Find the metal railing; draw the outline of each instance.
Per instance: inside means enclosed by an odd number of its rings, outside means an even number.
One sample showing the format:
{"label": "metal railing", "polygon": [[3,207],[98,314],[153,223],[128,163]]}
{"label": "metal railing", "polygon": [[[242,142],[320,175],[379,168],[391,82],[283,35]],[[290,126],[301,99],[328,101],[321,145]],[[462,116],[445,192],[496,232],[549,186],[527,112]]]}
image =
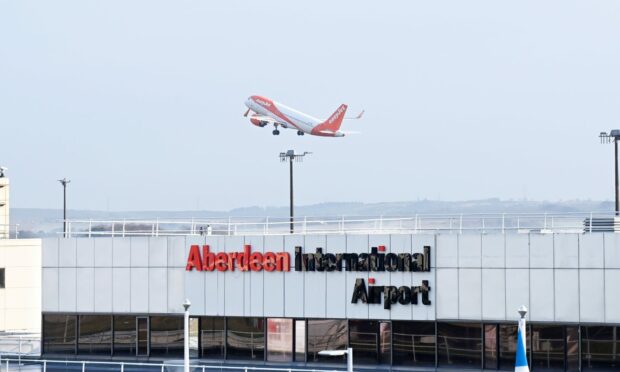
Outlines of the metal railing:
{"label": "metal railing", "polygon": [[5,355],[28,356],[30,357],[34,356],[38,357],[41,353],[41,340],[40,335],[32,334],[26,334],[22,335],[18,334],[14,334],[8,335],[2,334],[0,338],[0,355]]}
{"label": "metal railing", "polygon": [[[352,216],[330,217],[296,217],[293,223],[295,234],[416,233],[459,233],[476,232],[525,233],[534,232],[541,233],[564,232],[576,233],[606,231],[613,227],[615,220],[620,227],[620,220],[615,219],[612,212],[579,212],[575,213],[506,213],[484,214],[418,214],[407,217],[374,217]],[[162,219],[147,220],[131,219],[101,220],[67,220],[67,237],[74,237],[182,236],[225,235],[278,235],[290,233],[290,222],[288,217],[231,217],[226,219],[216,218]]]}
{"label": "metal railing", "polygon": [[[45,372],[67,371],[80,372],[85,372],[93,370],[102,371],[127,372],[147,371],[156,372],[183,372],[183,366],[182,361],[175,361],[159,363],[122,362],[104,361],[69,361],[38,359],[19,359],[10,357],[0,356],[0,371],[5,372],[27,370]],[[253,371],[270,372],[332,372],[341,370],[343,369],[317,369],[289,368],[246,366],[231,366],[196,364],[190,364],[190,371],[195,372],[208,372],[212,371],[229,372],[248,372]]]}

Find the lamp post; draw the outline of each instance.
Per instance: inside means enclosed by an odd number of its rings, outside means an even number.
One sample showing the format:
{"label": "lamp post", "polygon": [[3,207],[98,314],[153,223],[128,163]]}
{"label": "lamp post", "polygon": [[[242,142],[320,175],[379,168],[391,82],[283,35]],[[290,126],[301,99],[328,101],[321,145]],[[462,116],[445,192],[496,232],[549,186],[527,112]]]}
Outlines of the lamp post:
{"label": "lamp post", "polygon": [[187,298],[183,304],[184,310],[184,372],[189,372],[189,309],[192,303]]}
{"label": "lamp post", "polygon": [[341,356],[346,354],[347,356],[347,372],[353,372],[353,351],[351,347],[350,347],[345,350],[327,350],[319,351],[318,355],[331,356]]}
{"label": "lamp post", "polygon": [[620,184],[619,180],[618,167],[618,141],[620,138],[620,130],[616,129],[610,131],[610,133],[604,132],[600,132],[599,137],[602,143],[614,143],[614,147],[615,149],[614,153],[615,171],[615,215],[618,216],[620,215]]}
{"label": "lamp post", "polygon": [[68,180],[65,176],[65,178],[58,180],[62,185],[63,187],[63,237],[67,238],[67,211],[66,196],[66,192],[67,184],[71,182],[72,181]]}
{"label": "lamp post", "polygon": [[294,216],[293,179],[293,161],[302,162],[305,156],[311,154],[310,152],[304,152],[301,154],[295,154],[295,150],[289,150],[286,152],[281,152],[279,156],[281,162],[289,161],[290,181],[290,233],[293,234],[294,232]]}
{"label": "lamp post", "polygon": [[526,323],[525,317],[528,311],[527,307],[525,305],[521,305],[518,310],[520,317],[518,325],[517,340],[516,352],[515,361],[515,372],[529,372],[529,368],[527,360]]}

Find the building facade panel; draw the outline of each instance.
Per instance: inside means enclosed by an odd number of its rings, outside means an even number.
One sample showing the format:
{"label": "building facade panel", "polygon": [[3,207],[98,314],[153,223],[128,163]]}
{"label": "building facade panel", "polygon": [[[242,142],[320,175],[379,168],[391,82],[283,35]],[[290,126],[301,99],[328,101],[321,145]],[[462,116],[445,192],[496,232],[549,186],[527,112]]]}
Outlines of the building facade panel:
{"label": "building facade panel", "polygon": [[59,267],[76,267],[76,240],[70,239],[61,239],[59,243]]}
{"label": "building facade panel", "polygon": [[147,313],[149,310],[149,267],[130,267],[130,283],[131,289],[130,308],[132,313]]}
{"label": "building facade panel", "polygon": [[505,286],[505,277],[506,273],[504,269],[492,268],[484,268],[481,270],[482,280],[482,319],[503,320],[505,319],[506,309]]}
{"label": "building facade panel", "polygon": [[555,321],[562,322],[579,322],[579,271],[576,269],[555,269],[555,283],[554,287],[555,297]]}
{"label": "building facade panel", "polygon": [[94,268],[92,267],[78,267],[76,270],[76,312],[89,313],[95,311],[95,305],[94,301],[95,293],[95,281]]}
{"label": "building facade panel", "polygon": [[79,239],[76,243],[76,259],[78,267],[94,267],[94,254],[95,246],[94,248],[95,239]]}
{"label": "building facade panel", "polygon": [[620,234],[612,233],[603,233],[604,239],[605,261],[605,268],[613,268],[617,269],[620,268]]}
{"label": "building facade panel", "polygon": [[486,268],[505,268],[505,234],[485,234],[481,236],[481,267]]}
{"label": "building facade panel", "polygon": [[529,243],[530,239],[530,234],[515,234],[506,239],[505,243],[506,261],[506,268],[530,268],[530,248]]}
{"label": "building facade panel", "polygon": [[77,289],[76,274],[76,267],[59,267],[59,284],[58,297],[59,311],[70,312],[76,312],[76,293]]}
{"label": "building facade panel", "polygon": [[529,238],[530,244],[530,268],[551,269],[554,267],[554,255],[553,236],[549,234],[530,234]]}
{"label": "building facade panel", "polygon": [[94,311],[102,313],[111,313],[113,310],[113,285],[110,284],[113,283],[112,267],[95,267],[94,270]]}
{"label": "building facade panel", "polygon": [[[326,311],[326,271],[318,271],[306,272],[303,291],[304,317],[311,318],[324,318]],[[316,252],[316,248],[321,248],[323,253],[325,253],[326,239],[326,235],[305,235],[304,250],[307,253]]]}
{"label": "building facade panel", "polygon": [[554,275],[554,270],[551,268],[534,268],[530,270],[530,301],[531,301],[529,309],[530,315],[530,319],[537,321],[554,321],[555,317],[555,313],[554,309],[555,305],[554,284],[555,280]]}
{"label": "building facade panel", "polygon": [[112,238],[112,256],[113,266],[118,268],[121,267],[131,267],[131,238]]}
{"label": "building facade panel", "polygon": [[459,270],[456,268],[436,268],[436,282],[435,286],[437,294],[436,297],[436,319],[458,319],[459,315]]}
{"label": "building facade panel", "polygon": [[554,268],[579,268],[579,234],[553,234],[554,240]]}
{"label": "building facade panel", "polygon": [[[506,303],[506,320],[512,320],[517,319],[517,315],[515,309],[518,309],[522,304],[529,308],[531,307],[529,297],[530,297],[529,276],[530,271],[527,269],[506,269],[506,285],[505,289]],[[526,318],[531,319],[531,313],[528,313]],[[520,240],[519,245],[523,244],[522,238]]]}
{"label": "building facade panel", "polygon": [[[162,313],[166,313],[168,308],[168,283],[167,268],[163,267],[149,267],[148,270],[149,281],[148,286],[148,311],[155,314]],[[208,314],[212,316],[217,314]]]}
{"label": "building facade panel", "polygon": [[[102,237],[100,238],[94,239],[94,263],[95,267],[113,267],[113,247],[112,249],[113,239],[111,238]],[[43,252],[45,252],[47,240],[45,240]]]}
{"label": "building facade panel", "polygon": [[605,257],[604,234],[583,234],[579,236],[579,267],[582,268],[603,269],[605,266]]}
{"label": "building facade panel", "polygon": [[604,270],[600,269],[589,269],[587,270],[580,270],[579,275],[579,290],[580,296],[579,300],[580,304],[580,322],[602,323],[605,322],[605,286],[601,284],[605,283],[605,279]]}
{"label": "building facade panel", "polygon": [[604,283],[605,293],[605,323],[620,323],[620,297],[618,294],[618,283],[620,283],[620,269],[609,269],[605,271],[605,279]]}
{"label": "building facade panel", "polygon": [[131,237],[130,246],[130,266],[134,268],[137,267],[149,267],[149,237]]}
{"label": "building facade panel", "polygon": [[436,244],[437,248],[435,252],[436,264],[438,268],[458,268],[458,260],[459,256],[458,251],[458,236],[454,234],[438,234],[436,237]]}
{"label": "building facade panel", "polygon": [[458,294],[459,306],[458,319],[469,320],[482,320],[482,276],[481,269],[464,268],[460,268],[458,274]]}
{"label": "building facade panel", "polygon": [[[304,317],[304,291],[305,287],[304,282],[305,276],[304,272],[294,271],[286,273],[284,289],[284,311],[286,317]],[[285,251],[289,254],[291,258],[295,256],[295,246],[304,247],[304,236],[300,235],[284,235],[284,245]],[[290,265],[294,265],[293,261]]]}
{"label": "building facade panel", "polygon": [[[347,240],[347,253],[366,254],[370,253],[369,240],[368,235],[356,235],[350,234],[346,236]],[[369,313],[369,306],[360,306],[360,303],[354,304],[349,301],[347,301],[346,312],[347,318],[368,319]],[[368,284],[369,272],[355,272],[351,271],[346,273],[346,287],[350,289],[354,287],[357,279],[362,279]]]}
{"label": "building facade panel", "polygon": [[480,234],[463,234],[457,235],[458,239],[458,268],[481,268],[481,250],[482,246]]}

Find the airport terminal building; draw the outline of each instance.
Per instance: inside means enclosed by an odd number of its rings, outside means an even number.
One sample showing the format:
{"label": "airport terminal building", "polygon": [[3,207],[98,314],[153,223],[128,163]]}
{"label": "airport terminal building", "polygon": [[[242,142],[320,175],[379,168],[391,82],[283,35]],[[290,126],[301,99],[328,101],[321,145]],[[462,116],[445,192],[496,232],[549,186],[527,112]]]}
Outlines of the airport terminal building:
{"label": "airport terminal building", "polygon": [[42,341],[44,358],[143,360],[181,359],[183,355],[183,301],[190,299],[190,344],[193,363],[214,364],[249,364],[313,368],[344,367],[345,359],[318,355],[319,351],[353,347],[356,367],[377,370],[429,370],[437,369],[482,370],[513,370],[519,305],[528,306],[528,358],[533,371],[620,370],[620,234],[608,233],[446,231],[439,233],[420,232],[356,233],[252,234],[49,238],[42,241]]}

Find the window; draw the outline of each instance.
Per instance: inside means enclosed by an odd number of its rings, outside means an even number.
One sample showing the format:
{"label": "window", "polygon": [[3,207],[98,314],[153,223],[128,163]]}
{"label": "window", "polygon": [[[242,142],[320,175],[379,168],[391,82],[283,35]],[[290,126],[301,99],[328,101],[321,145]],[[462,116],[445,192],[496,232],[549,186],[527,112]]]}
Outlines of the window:
{"label": "window", "polygon": [[602,369],[615,370],[620,369],[620,327],[616,326],[583,326],[581,329],[581,344],[582,366],[583,370],[597,370]]}
{"label": "window", "polygon": [[125,356],[136,356],[136,316],[113,316],[114,339],[113,350],[114,355]]}
{"label": "window", "polygon": [[498,326],[495,324],[484,324],[484,369],[498,369]]}
{"label": "window", "polygon": [[79,318],[79,328],[78,353],[96,355],[111,355],[112,349],[112,317],[103,315],[81,315]]}
{"label": "window", "polygon": [[287,319],[269,318],[267,321],[267,361],[289,362],[293,360],[293,319]]}
{"label": "window", "polygon": [[0,268],[0,289],[4,289],[5,287],[5,268]]}
{"label": "window", "polygon": [[532,324],[531,329],[532,339],[531,337],[532,358],[531,365],[532,369],[541,368],[550,371],[564,371],[565,349],[564,351],[565,341],[564,326],[548,325],[540,325]]}
{"label": "window", "polygon": [[300,362],[306,362],[306,320],[295,320],[295,361]]}
{"label": "window", "polygon": [[[499,370],[514,370],[517,341],[517,337],[518,324],[501,324],[499,327]],[[531,331],[529,325],[526,325],[526,353],[529,365],[530,364],[531,336]]]}
{"label": "window", "polygon": [[264,320],[261,318],[227,318],[227,358],[241,360],[239,359],[264,361]]}
{"label": "window", "polygon": [[216,359],[225,359],[225,317],[202,317],[201,322],[201,354],[203,358]]}
{"label": "window", "polygon": [[438,323],[437,326],[438,333],[437,337],[438,349],[438,362],[439,366],[452,367],[466,367],[479,369],[482,365],[481,361],[482,343],[482,328],[481,324],[471,323]]}
{"label": "window", "polygon": [[76,320],[76,316],[72,315],[55,315],[47,314],[43,316],[43,352],[47,354],[75,354],[76,348],[76,333],[77,329]]}
{"label": "window", "polygon": [[349,345],[356,353],[355,358],[356,362],[363,364],[376,364],[378,360],[379,341],[378,326],[379,322],[375,321],[361,320],[350,320],[349,325]]}
{"label": "window", "polygon": [[393,343],[393,364],[405,366],[435,366],[435,323],[429,322],[392,321]]}
{"label": "window", "polygon": [[324,350],[341,350],[347,347],[347,320],[335,320],[324,319],[320,320],[308,320],[307,325],[307,348],[308,352],[307,357],[308,362],[346,363],[346,355],[340,357],[328,356],[319,356],[318,352]]}
{"label": "window", "polygon": [[152,316],[150,319],[150,356],[181,357],[183,356],[184,339],[184,320],[182,316]]}

